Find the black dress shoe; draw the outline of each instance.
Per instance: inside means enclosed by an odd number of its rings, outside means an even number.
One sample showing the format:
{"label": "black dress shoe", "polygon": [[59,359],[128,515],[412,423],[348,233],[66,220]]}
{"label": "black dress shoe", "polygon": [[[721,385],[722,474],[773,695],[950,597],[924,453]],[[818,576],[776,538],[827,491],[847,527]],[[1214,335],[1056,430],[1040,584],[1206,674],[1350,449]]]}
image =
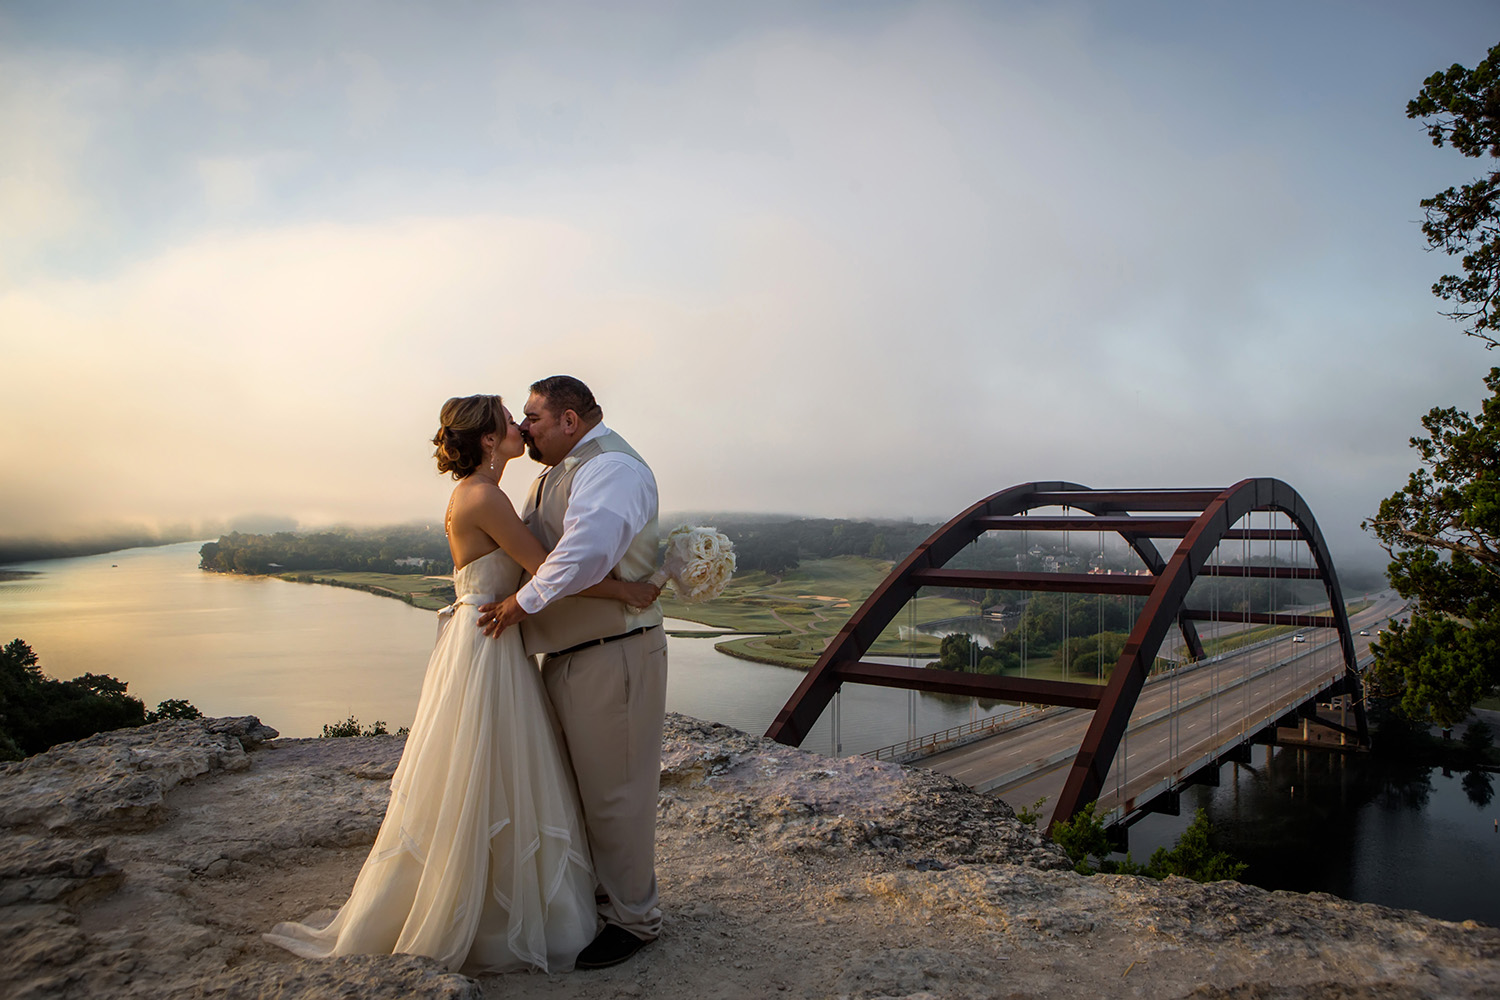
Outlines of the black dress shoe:
{"label": "black dress shoe", "polygon": [[577,955],[576,969],[602,969],[622,963],[650,942],[642,939],[616,925],[606,925],[603,931]]}

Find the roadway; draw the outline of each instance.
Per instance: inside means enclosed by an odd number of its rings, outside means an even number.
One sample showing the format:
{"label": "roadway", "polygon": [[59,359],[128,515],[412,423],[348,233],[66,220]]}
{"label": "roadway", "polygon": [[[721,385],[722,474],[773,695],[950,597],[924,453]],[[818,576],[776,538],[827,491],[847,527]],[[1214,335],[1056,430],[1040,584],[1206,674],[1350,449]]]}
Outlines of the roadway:
{"label": "roadway", "polygon": [[[1099,801],[1099,815],[1107,817],[1122,804],[1127,812],[1183,778],[1341,677],[1344,667],[1335,629],[1303,629],[1306,642],[1296,643],[1290,634],[1151,678],[1144,687]],[[991,792],[1015,806],[1027,806],[1044,799],[1041,824],[1045,827],[1093,714],[1081,709],[1057,709],[1030,725],[911,763],[949,775],[981,791]],[[1349,618],[1358,660],[1364,660],[1378,628],[1402,609],[1404,601],[1389,591],[1376,596],[1371,606]],[[1200,632],[1209,639],[1208,623],[1199,622]]]}

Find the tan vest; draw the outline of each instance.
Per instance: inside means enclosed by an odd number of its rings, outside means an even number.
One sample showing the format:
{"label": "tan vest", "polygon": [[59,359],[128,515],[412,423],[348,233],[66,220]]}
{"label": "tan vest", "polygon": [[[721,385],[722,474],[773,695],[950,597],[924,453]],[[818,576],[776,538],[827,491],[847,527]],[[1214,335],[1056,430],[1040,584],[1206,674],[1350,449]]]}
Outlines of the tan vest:
{"label": "tan vest", "polygon": [[[556,652],[590,640],[623,634],[638,628],[660,624],[664,618],[656,603],[641,613],[632,613],[623,602],[599,598],[571,596],[555,600],[521,622],[521,634],[528,655]],[[624,453],[646,464],[620,436],[612,431],[576,447],[568,457],[580,459],[569,468],[566,462],[552,468],[534,482],[523,510],[523,520],[549,553],[561,538],[574,476],[583,465],[604,452]],[[633,581],[645,580],[655,571],[659,539],[657,518],[654,510],[649,522],[631,542],[619,564],[609,574],[615,578]]]}

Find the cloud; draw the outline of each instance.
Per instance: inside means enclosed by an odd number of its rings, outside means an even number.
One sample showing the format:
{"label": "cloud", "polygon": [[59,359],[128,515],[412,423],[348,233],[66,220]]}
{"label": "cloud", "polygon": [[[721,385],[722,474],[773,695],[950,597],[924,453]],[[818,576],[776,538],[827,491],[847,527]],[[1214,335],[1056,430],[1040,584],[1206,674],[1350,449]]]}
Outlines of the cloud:
{"label": "cloud", "polygon": [[[1224,485],[1249,475],[1279,475],[1304,492],[1332,538],[1358,544],[1357,520],[1403,479],[1417,416],[1435,402],[1474,403],[1480,387],[1473,353],[1435,317],[1411,205],[1436,185],[1397,107],[1383,120],[1359,91],[1383,79],[1378,60],[1286,61],[1279,85],[1324,94],[1314,113],[1263,98],[1254,55],[1222,37],[1119,29],[1085,6],[1060,13],[921,3],[837,16],[695,14],[675,28],[603,12],[584,33],[545,10],[465,24],[389,12],[330,36],[325,6],[270,33],[263,23],[130,57],[24,65],[12,79],[52,98],[38,117],[8,107],[29,151],[13,201],[41,205],[30,244],[103,232],[80,257],[33,262],[0,290],[0,344],[16,389],[0,406],[0,508],[14,517],[227,517],[243,511],[282,511],[306,520],[399,520],[441,510],[445,485],[432,474],[426,440],[447,395],[497,390],[519,404],[531,379],[565,370],[588,380],[614,423],[656,465],[666,506],[943,518],[982,495],[1022,480],[1069,478],[1095,485]],[[108,490],[63,488],[81,462]],[[1339,76],[1338,107],[1316,84]],[[506,482],[519,495],[529,474],[518,465]]]}
{"label": "cloud", "polygon": [[87,153],[94,129],[90,117],[79,108],[115,82],[108,68],[82,65],[73,60],[64,74],[55,75],[35,58],[13,55],[0,57],[0,134],[6,137],[0,145],[0,214],[6,238],[0,242],[0,281],[30,258],[86,231],[90,197],[82,185],[76,162]]}

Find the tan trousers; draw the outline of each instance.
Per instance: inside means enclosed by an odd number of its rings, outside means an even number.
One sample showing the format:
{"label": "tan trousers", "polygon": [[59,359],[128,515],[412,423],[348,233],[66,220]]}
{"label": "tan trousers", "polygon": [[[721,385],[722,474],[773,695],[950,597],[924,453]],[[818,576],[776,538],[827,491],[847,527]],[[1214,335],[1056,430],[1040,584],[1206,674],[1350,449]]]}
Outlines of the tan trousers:
{"label": "tan trousers", "polygon": [[603,919],[649,941],[659,934],[661,920],[654,866],[655,829],[667,676],[667,643],[663,627],[656,626],[637,636],[542,660],[543,678],[565,739],[577,783],[597,879],[610,901],[599,906]]}

